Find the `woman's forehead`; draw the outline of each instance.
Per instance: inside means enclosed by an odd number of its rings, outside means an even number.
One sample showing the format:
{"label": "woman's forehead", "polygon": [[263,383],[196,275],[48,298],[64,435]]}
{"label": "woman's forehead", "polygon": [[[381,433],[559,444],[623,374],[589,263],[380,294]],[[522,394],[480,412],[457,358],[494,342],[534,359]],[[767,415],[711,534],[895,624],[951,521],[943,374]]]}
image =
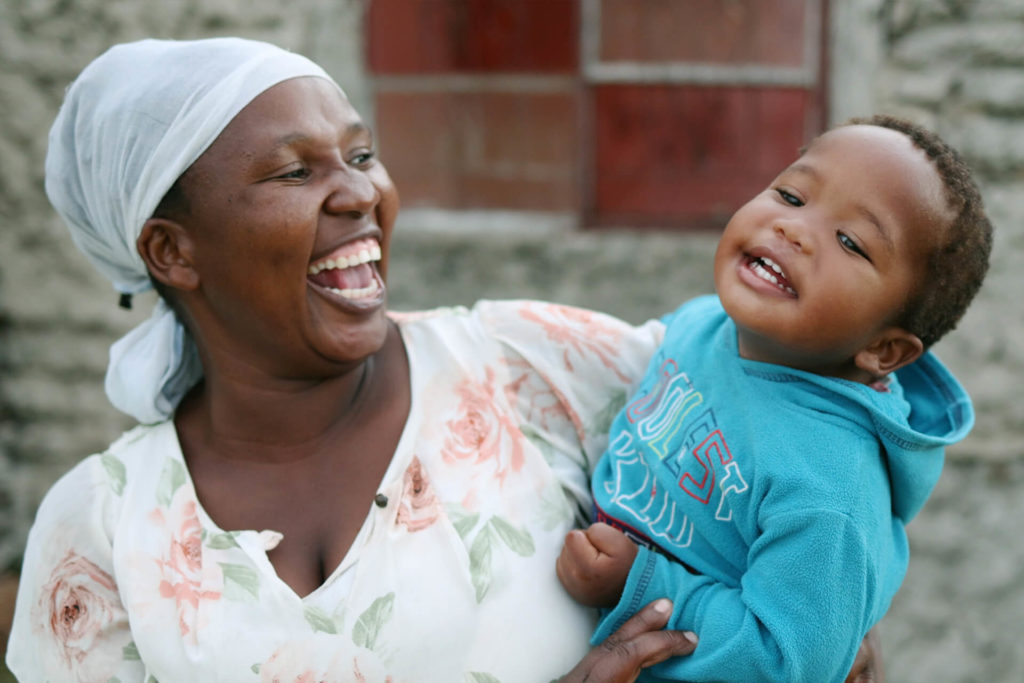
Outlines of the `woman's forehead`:
{"label": "woman's forehead", "polygon": [[342,93],[332,82],[316,77],[301,77],[284,81],[269,88],[246,105],[227,126],[211,147],[244,145],[247,153],[265,151],[267,147],[287,145],[301,139],[326,134],[331,136],[352,128],[366,129],[360,117]]}

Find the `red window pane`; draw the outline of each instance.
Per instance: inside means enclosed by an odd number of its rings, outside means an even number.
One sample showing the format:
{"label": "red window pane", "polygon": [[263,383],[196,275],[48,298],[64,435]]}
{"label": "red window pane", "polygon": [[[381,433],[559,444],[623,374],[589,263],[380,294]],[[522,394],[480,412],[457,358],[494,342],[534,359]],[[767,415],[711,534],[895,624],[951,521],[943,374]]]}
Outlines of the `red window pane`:
{"label": "red window pane", "polygon": [[750,87],[659,86],[606,86],[595,89],[595,164],[591,194],[595,221],[602,224],[696,227],[722,227],[734,210],[760,190],[783,168],[796,158],[798,149],[806,140],[809,92],[799,89]]}
{"label": "red window pane", "polygon": [[405,207],[424,206],[443,208],[483,208],[558,211],[578,211],[577,122],[578,110],[573,93],[497,93],[493,92],[389,93],[377,95],[377,125],[383,160],[397,185]]}
{"label": "red window pane", "polygon": [[666,62],[690,62],[728,64],[754,63],[766,66],[801,66],[804,62],[805,0],[642,0],[601,0],[601,60],[613,61]]}
{"label": "red window pane", "polygon": [[369,5],[367,20],[368,38],[368,59],[371,70],[378,75],[468,72],[574,72],[578,61],[578,0],[373,0]]}

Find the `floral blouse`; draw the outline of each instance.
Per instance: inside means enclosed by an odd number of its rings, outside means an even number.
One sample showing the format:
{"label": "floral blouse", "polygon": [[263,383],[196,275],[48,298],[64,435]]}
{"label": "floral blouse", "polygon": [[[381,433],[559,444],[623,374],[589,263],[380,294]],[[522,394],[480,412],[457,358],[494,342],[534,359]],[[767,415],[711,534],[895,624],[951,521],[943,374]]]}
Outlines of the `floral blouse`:
{"label": "floral blouse", "polygon": [[542,683],[562,676],[585,655],[596,615],[572,602],[555,577],[554,565],[565,533],[589,512],[588,474],[605,446],[608,427],[660,340],[663,328],[657,321],[635,328],[598,313],[535,302],[482,302],[473,308],[394,315],[408,350],[413,402],[399,445],[378,490],[389,502],[371,506],[359,534],[342,562],[319,588],[302,598],[277,576],[266,554],[283,539],[276,530],[221,529],[206,514],[196,496],[172,422],[136,427],[103,453],[87,458],[56,483],[43,501],[29,539],[6,663],[21,681],[188,682],[194,681],[267,682],[404,681]]}

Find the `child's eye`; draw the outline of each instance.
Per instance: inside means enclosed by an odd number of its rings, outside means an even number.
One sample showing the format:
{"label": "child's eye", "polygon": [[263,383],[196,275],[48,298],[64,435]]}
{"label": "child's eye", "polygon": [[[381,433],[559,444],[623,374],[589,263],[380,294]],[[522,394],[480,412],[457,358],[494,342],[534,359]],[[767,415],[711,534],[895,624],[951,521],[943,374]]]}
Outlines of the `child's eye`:
{"label": "child's eye", "polygon": [[837,231],[837,238],[842,247],[858,255],[871,262],[870,258],[859,246],[855,241],[846,234],[841,231]]}
{"label": "child's eye", "polygon": [[376,157],[375,151],[371,150],[367,150],[357,154],[352,158],[351,163],[357,166],[366,166]]}
{"label": "child's eye", "polygon": [[781,188],[776,190],[780,197],[787,203],[796,207],[801,207],[805,204],[799,197]]}

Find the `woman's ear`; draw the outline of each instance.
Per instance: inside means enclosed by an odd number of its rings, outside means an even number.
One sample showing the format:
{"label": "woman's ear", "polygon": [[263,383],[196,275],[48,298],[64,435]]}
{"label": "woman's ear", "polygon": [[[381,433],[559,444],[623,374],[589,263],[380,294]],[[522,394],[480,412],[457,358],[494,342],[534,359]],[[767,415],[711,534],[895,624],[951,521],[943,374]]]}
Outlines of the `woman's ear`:
{"label": "woman's ear", "polygon": [[902,328],[893,327],[885,330],[870,344],[854,356],[855,365],[861,370],[868,373],[875,379],[883,377],[917,360],[924,351],[923,343],[918,336]]}
{"label": "woman's ear", "polygon": [[193,262],[193,243],[187,232],[181,224],[168,219],[153,217],[146,221],[137,242],[137,249],[152,276],[160,282],[170,287],[181,290],[195,290],[199,285],[200,279]]}

